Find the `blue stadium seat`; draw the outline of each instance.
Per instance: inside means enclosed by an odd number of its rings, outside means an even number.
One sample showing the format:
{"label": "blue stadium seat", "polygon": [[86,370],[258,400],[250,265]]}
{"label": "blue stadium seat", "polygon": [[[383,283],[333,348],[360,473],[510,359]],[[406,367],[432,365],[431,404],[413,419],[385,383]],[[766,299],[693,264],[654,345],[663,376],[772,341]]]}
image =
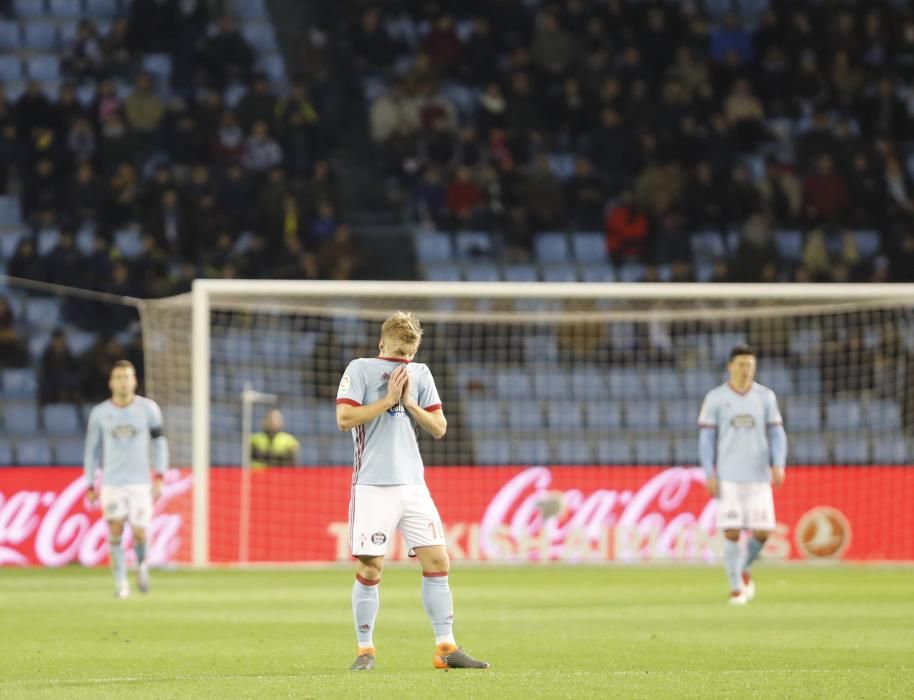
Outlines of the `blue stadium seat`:
{"label": "blue stadium seat", "polygon": [[71,19],[70,20],[64,19],[58,23],[58,33],[60,46],[66,49],[74,44],[78,33],[79,21]]}
{"label": "blue stadium seat", "polygon": [[55,55],[35,55],[27,59],[26,64],[26,71],[29,78],[41,81],[58,81],[61,77],[58,57]]}
{"label": "blue stadium seat", "polygon": [[661,423],[660,408],[660,403],[653,400],[634,400],[625,402],[625,424],[629,429],[638,430],[652,430],[660,427]]}
{"label": "blue stadium seat", "polygon": [[6,432],[18,435],[24,434],[37,433],[39,430],[39,416],[37,404],[30,402],[4,402],[3,410],[4,416],[3,422]]}
{"label": "blue stadium seat", "polygon": [[542,266],[542,278],[544,282],[574,283],[578,281],[578,272],[577,268],[574,264],[566,263],[558,263],[556,264],[548,264]]}
{"label": "blue stadium seat", "polygon": [[38,385],[36,376],[34,370],[27,368],[20,369],[4,369],[2,375],[2,394],[5,399],[21,399],[28,398],[33,399],[37,397]]}
{"label": "blue stadium seat", "polygon": [[789,340],[789,346],[791,354],[804,358],[808,358],[812,355],[820,350],[822,342],[822,330],[814,328],[808,328],[806,329],[798,329],[791,334]]}
{"label": "blue stadium seat", "polygon": [[606,372],[599,367],[593,366],[580,365],[573,368],[569,374],[572,395],[579,399],[589,399],[593,400],[602,398],[607,395]]}
{"label": "blue stadium seat", "polygon": [[643,265],[635,263],[623,263],[618,269],[618,278],[620,282],[629,283],[640,282],[644,280],[646,271]]}
{"label": "blue stadium seat", "polygon": [[424,274],[424,278],[429,281],[446,282],[456,282],[461,280],[461,268],[459,264],[455,263],[438,263],[434,264],[427,264],[423,266]]}
{"label": "blue stadium seat", "polygon": [[258,52],[276,52],[278,48],[276,37],[271,23],[267,21],[261,22],[253,21],[243,23],[241,30],[244,37],[252,46]]}
{"label": "blue stadium seat", "polygon": [[874,464],[904,464],[908,463],[908,456],[909,452],[905,440],[900,437],[886,439],[882,438],[874,439],[873,444],[873,454],[872,456]]}
{"label": "blue stadium seat", "polygon": [[902,415],[900,406],[895,401],[883,400],[875,400],[870,402],[867,408],[866,419],[866,427],[875,432],[888,432],[901,430],[902,424]]}
{"label": "blue stadium seat", "polygon": [[0,437],[0,467],[13,465],[14,463],[12,445],[5,439]]}
{"label": "blue stadium seat", "polygon": [[532,381],[529,373],[523,369],[505,369],[496,372],[495,377],[495,386],[496,394],[500,399],[509,400],[527,399],[532,398],[534,394]]}
{"label": "blue stadium seat", "polygon": [[586,420],[586,426],[590,429],[595,431],[612,430],[621,428],[622,424],[622,402],[618,401],[598,400],[584,401]]}
{"label": "blue stadium seat", "polygon": [[469,363],[457,364],[456,375],[457,388],[462,398],[479,397],[485,395],[494,396],[494,371],[492,367],[485,365]]}
{"label": "blue stadium seat", "polygon": [[595,263],[593,264],[581,264],[579,267],[579,274],[581,282],[596,283],[606,283],[616,281],[615,272],[612,266],[607,263]]}
{"label": "blue stadium seat", "polygon": [[543,429],[544,425],[542,409],[538,401],[522,401],[518,402],[510,401],[505,403],[504,412],[507,418],[508,426],[514,431],[537,432]]}
{"label": "blue stadium seat", "polygon": [[689,400],[674,400],[665,400],[663,413],[664,417],[663,424],[667,427],[677,430],[697,430],[697,423],[700,406],[699,401]]}
{"label": "blue stadium seat", "polygon": [[802,232],[795,230],[779,230],[774,233],[775,244],[781,257],[792,263],[798,263],[801,259],[804,240]]}
{"label": "blue stadium seat", "polygon": [[464,402],[463,407],[464,418],[471,431],[476,433],[497,431],[501,429],[504,422],[501,404],[496,401],[483,399]]}
{"label": "blue stadium seat", "polygon": [[603,439],[596,442],[595,447],[595,455],[597,463],[603,465],[626,465],[632,463],[632,451],[630,443],[623,437]]}
{"label": "blue stadium seat", "polygon": [[232,0],[232,5],[234,6],[236,14],[245,19],[268,19],[269,15],[267,9],[265,0]]}
{"label": "blue stadium seat", "polygon": [[6,82],[19,80],[22,76],[22,65],[18,56],[11,54],[0,55],[0,81]]}
{"label": "blue stadium seat", "polygon": [[466,266],[464,270],[464,275],[467,282],[491,282],[500,281],[499,267],[491,263],[474,263]]}
{"label": "blue stadium seat", "polygon": [[562,396],[567,392],[569,385],[569,377],[567,373],[558,369],[548,367],[538,371],[533,371],[533,377],[534,393],[537,398],[544,399],[551,399]]}
{"label": "blue stadium seat", "polygon": [[536,334],[523,337],[524,356],[527,361],[531,363],[535,363],[547,361],[555,361],[558,357],[558,340],[554,335],[540,334]]}
{"label": "blue stadium seat", "polygon": [[[0,197],[0,227],[10,227],[22,225],[22,215],[18,196],[5,195]],[[7,57],[0,55],[0,60]],[[4,254],[7,258],[6,250]]]}
{"label": "blue stadium seat", "polygon": [[19,23],[14,21],[5,21],[0,21],[0,51],[6,52],[11,51],[18,51],[21,46],[21,39]]}
{"label": "blue stadium seat", "polygon": [[59,18],[79,18],[82,14],[82,9],[80,0],[49,0],[49,9],[52,16]]}
{"label": "blue stadium seat", "polygon": [[548,441],[541,439],[537,439],[529,440],[525,439],[516,441],[511,446],[511,454],[515,463],[527,465],[542,465],[550,463],[550,453]]}
{"label": "blue stadium seat", "polygon": [[131,228],[117,231],[114,238],[114,243],[117,248],[125,257],[130,258],[136,257],[142,253],[143,248],[141,232],[137,229]]}
{"label": "blue stadium seat", "polygon": [[603,234],[594,232],[588,232],[584,233],[573,233],[571,239],[571,246],[574,258],[578,262],[587,264],[600,263],[609,263],[609,257],[607,249],[606,239]]}
{"label": "blue stadium seat", "polygon": [[235,406],[218,404],[213,404],[210,408],[210,422],[211,430],[215,433],[235,433],[240,431],[241,425],[241,418],[239,409]]}
{"label": "blue stadium seat", "polygon": [[[304,466],[317,466],[322,464],[321,453],[319,445],[313,441],[301,441],[298,455],[297,464]],[[352,444],[346,446],[352,450]]]}
{"label": "blue stadium seat", "polygon": [[799,367],[795,372],[797,393],[807,395],[812,395],[821,393],[822,389],[821,370],[817,367]]}
{"label": "blue stadium seat", "polygon": [[877,255],[881,249],[881,236],[878,230],[859,230],[854,232],[854,236],[860,258],[868,259]]}
{"label": "blue stadium seat", "polygon": [[690,243],[693,260],[696,262],[703,261],[713,261],[726,255],[726,246],[722,234],[718,231],[708,230],[694,233],[691,238]]}
{"label": "blue stadium seat", "polygon": [[698,464],[698,441],[695,435],[683,436],[676,437],[673,441],[673,461],[677,464],[685,466],[692,466]]}
{"label": "blue stadium seat", "polygon": [[709,391],[724,382],[722,374],[709,370],[695,369],[683,370],[682,378],[684,393],[685,397],[698,398],[702,397]]}
{"label": "blue stadium seat", "polygon": [[512,282],[535,282],[539,281],[539,274],[536,267],[532,265],[524,265],[519,264],[515,265],[507,265],[503,266],[503,274],[505,281]]}
{"label": "blue stadium seat", "polygon": [[866,435],[859,435],[855,436],[843,436],[837,439],[834,444],[834,462],[837,464],[862,464],[870,462],[868,441]]}
{"label": "blue stadium seat", "polygon": [[764,364],[758,373],[757,381],[761,384],[771,389],[779,396],[787,396],[794,393],[794,386],[792,377],[789,369],[784,366],[769,362]]}
{"label": "blue stadium seat", "polygon": [[614,368],[606,372],[609,391],[612,396],[618,398],[638,396],[645,392],[644,380],[640,372],[633,368],[626,369]]}
{"label": "blue stadium seat", "polygon": [[92,331],[88,331],[77,329],[70,329],[67,333],[67,343],[70,349],[75,355],[79,355],[88,350],[97,338],[97,334]]}
{"label": "blue stadium seat", "polygon": [[284,61],[280,52],[261,53],[259,61],[261,70],[265,73],[269,80],[274,83],[283,83],[286,79],[286,74]]}
{"label": "blue stadium seat", "polygon": [[352,440],[343,436],[330,440],[321,446],[322,463],[333,466],[349,466],[353,464],[354,458],[354,450]]}
{"label": "blue stadium seat", "polygon": [[99,18],[115,18],[118,14],[117,0],[84,0],[85,4],[86,14],[88,17]]}
{"label": "blue stadium seat", "polygon": [[827,402],[825,407],[826,423],[827,430],[838,431],[843,431],[856,430],[862,427],[862,416],[863,412],[860,403],[855,400],[844,399],[842,400],[834,400]]}
{"label": "blue stadium seat", "polygon": [[46,330],[50,330],[56,327],[60,323],[61,311],[59,299],[53,298],[44,298],[37,297],[28,299],[25,309],[26,310],[25,317],[28,324],[35,327]]}
{"label": "blue stadium seat", "polygon": [[822,420],[819,399],[812,397],[791,397],[786,400],[782,409],[785,419],[787,431],[818,431],[822,429]]}
{"label": "blue stadium seat", "polygon": [[712,359],[722,364],[726,362],[733,347],[746,342],[745,335],[738,333],[727,333],[713,334],[711,342],[711,347]]}
{"label": "blue stadium seat", "polygon": [[645,376],[645,382],[649,396],[656,398],[675,398],[681,395],[683,390],[682,377],[682,372],[678,370],[670,368],[656,368],[648,371]]}
{"label": "blue stadium seat", "polygon": [[554,430],[577,431],[581,431],[584,425],[583,404],[579,401],[569,401],[562,400],[548,402],[546,409],[548,426]]}
{"label": "blue stadium seat", "polygon": [[583,440],[571,439],[559,439],[554,444],[554,450],[555,462],[558,464],[575,465],[590,465],[594,463],[592,451],[589,444]]}
{"label": "blue stadium seat", "polygon": [[210,456],[213,466],[218,467],[232,467],[241,465],[242,453],[240,442],[235,435],[222,435],[214,434],[211,439],[210,452]]}
{"label": "blue stadium seat", "polygon": [[649,438],[643,438],[636,441],[635,446],[635,462],[639,464],[665,465],[671,462],[670,446],[665,439]]}
{"label": "blue stadium seat", "polygon": [[58,465],[71,466],[82,465],[83,460],[84,442],[84,438],[73,438],[71,439],[61,439],[56,441],[54,447],[54,464]]}
{"label": "blue stadium seat", "polygon": [[568,261],[570,256],[569,246],[567,237],[564,233],[554,232],[538,234],[534,240],[534,247],[536,259],[541,263],[559,263]]}
{"label": "blue stadium seat", "polygon": [[171,75],[173,62],[170,54],[152,53],[143,55],[142,66],[144,70],[151,74],[161,84],[166,84]]}
{"label": "blue stadium seat", "polygon": [[82,255],[89,255],[93,252],[95,245],[95,231],[90,227],[83,227],[77,233],[75,239],[75,246]]}
{"label": "blue stadium seat", "polygon": [[29,466],[33,465],[40,466],[50,466],[53,462],[50,445],[46,440],[30,439],[17,441],[15,453],[16,457],[16,463],[20,465]]}
{"label": "blue stadium seat", "polygon": [[20,231],[0,231],[0,259],[5,260],[10,259],[15,254],[15,250],[18,245],[20,240],[24,237],[24,233]]}
{"label": "blue stadium seat", "polygon": [[438,231],[418,232],[414,237],[414,246],[417,260],[421,263],[438,262],[445,262],[451,260],[453,253],[452,254],[451,236],[447,233]]}
{"label": "blue stadium seat", "polygon": [[38,255],[43,257],[49,253],[57,244],[59,240],[60,234],[59,230],[55,229],[43,229],[38,233],[37,248]]}
{"label": "blue stadium seat", "polygon": [[477,440],[475,444],[475,463],[478,465],[493,465],[508,464],[512,463],[511,451],[511,447],[508,441],[502,438],[486,438],[488,439]]}
{"label": "blue stadium seat", "polygon": [[42,425],[47,432],[57,435],[78,433],[83,429],[75,406],[67,403],[51,404],[45,405],[42,409]]}
{"label": "blue stadium seat", "polygon": [[24,18],[43,17],[47,13],[47,9],[44,0],[14,0],[14,10],[17,17]]}
{"label": "blue stadium seat", "polygon": [[826,464],[830,462],[829,450],[826,442],[822,435],[817,433],[791,433],[789,442],[788,459],[789,464]]}
{"label": "blue stadium seat", "polygon": [[312,428],[325,435],[333,435],[339,432],[336,420],[336,414],[333,405],[327,406],[326,402],[318,402],[311,406],[309,419]]}

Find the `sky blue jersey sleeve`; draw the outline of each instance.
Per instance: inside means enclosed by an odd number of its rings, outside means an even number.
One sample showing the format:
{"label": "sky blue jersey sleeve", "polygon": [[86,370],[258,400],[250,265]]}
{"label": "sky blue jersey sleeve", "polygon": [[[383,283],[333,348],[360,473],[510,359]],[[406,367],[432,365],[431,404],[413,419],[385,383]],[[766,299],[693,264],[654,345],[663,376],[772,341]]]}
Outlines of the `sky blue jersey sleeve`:
{"label": "sky blue jersey sleeve", "polygon": [[102,431],[98,416],[98,411],[96,406],[90,413],[84,447],[84,454],[83,465],[86,480],[89,486],[94,486],[96,474],[100,464],[102,453]]}
{"label": "sky blue jersey sleeve", "polygon": [[701,407],[698,420],[699,432],[699,455],[700,463],[707,478],[714,476],[714,466],[719,420],[717,403],[714,396],[709,393],[705,398]]}
{"label": "sky blue jersey sleeve", "polygon": [[148,404],[150,414],[149,418],[150,434],[152,442],[154,468],[157,474],[164,475],[168,469],[169,453],[167,440],[164,434],[163,418],[160,407],[151,400]]}
{"label": "sky blue jersey sleeve", "polygon": [[353,360],[347,367],[340,381],[336,401],[337,404],[348,404],[354,406],[364,406],[366,387],[365,377],[359,362]]}
{"label": "sky blue jersey sleeve", "polygon": [[420,384],[418,395],[418,402],[421,407],[428,411],[432,411],[442,408],[442,403],[438,393],[434,379],[430,370],[426,367],[424,372],[423,379]]}

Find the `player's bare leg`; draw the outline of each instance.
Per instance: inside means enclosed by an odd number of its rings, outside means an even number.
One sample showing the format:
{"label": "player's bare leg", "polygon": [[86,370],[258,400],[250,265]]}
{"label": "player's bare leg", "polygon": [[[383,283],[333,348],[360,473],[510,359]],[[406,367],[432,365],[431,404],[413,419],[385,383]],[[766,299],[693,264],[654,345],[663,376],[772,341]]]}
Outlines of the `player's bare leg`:
{"label": "player's bare leg", "polygon": [[426,612],[433,626],[436,638],[436,650],[433,659],[433,666],[440,669],[461,668],[489,668],[488,662],[475,659],[457,645],[453,633],[453,602],[448,580],[449,566],[449,559],[445,546],[440,544],[414,548],[423,570],[423,600]]}
{"label": "player's bare leg", "polygon": [[723,557],[731,591],[729,601],[730,605],[745,605],[747,601],[743,588],[741,575],[742,569],[742,558],[739,543],[741,530],[737,529],[726,529],[724,533],[724,546]]}
{"label": "player's bare leg", "polygon": [[148,565],[146,561],[146,532],[144,528],[132,527],[134,542],[134,550],[137,562],[137,585],[140,592],[147,593],[150,587]]}
{"label": "player's bare leg", "polygon": [[127,598],[129,594],[129,586],[127,580],[127,574],[124,553],[121,544],[124,526],[124,520],[108,520],[109,534],[109,557],[112,571],[115,581],[115,595],[122,599]]}
{"label": "player's bare leg", "polygon": [[747,554],[742,566],[742,574],[743,589],[746,596],[747,600],[751,601],[755,596],[756,588],[750,572],[750,567],[758,557],[763,549],[769,535],[769,532],[761,530],[755,530],[749,539],[747,547]]}
{"label": "player's bare leg", "polygon": [[358,560],[356,580],[352,592],[352,607],[358,643],[357,657],[350,667],[351,670],[372,670],[375,664],[376,654],[372,636],[379,607],[379,584],[383,568],[384,556],[359,556]]}

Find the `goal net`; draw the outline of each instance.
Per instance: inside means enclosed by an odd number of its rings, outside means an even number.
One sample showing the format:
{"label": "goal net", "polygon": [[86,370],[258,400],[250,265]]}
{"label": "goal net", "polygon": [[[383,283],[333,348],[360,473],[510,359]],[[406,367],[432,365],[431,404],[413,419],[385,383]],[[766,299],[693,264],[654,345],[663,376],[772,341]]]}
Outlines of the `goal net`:
{"label": "goal net", "polygon": [[[429,483],[446,524],[453,555],[473,559],[713,559],[713,512],[697,464],[696,419],[703,394],[722,382],[730,348],[746,341],[758,353],[758,381],[777,392],[789,439],[789,482],[776,497],[781,535],[770,543],[771,556],[797,557],[914,558],[914,526],[900,543],[882,542],[879,531],[898,533],[883,518],[907,519],[901,487],[910,480],[914,416],[914,288],[902,285],[608,285],[233,281],[197,281],[192,294],[146,303],[142,309],[147,392],[162,405],[174,464],[194,471],[193,546],[186,555],[196,563],[252,561],[327,561],[347,558],[346,524],[353,452],[352,437],[337,430],[334,399],[341,374],[351,358],[376,356],[380,323],[396,309],[416,311],[425,332],[416,360],[430,366],[443,401],[449,431],[441,442],[419,435]],[[300,447],[293,466],[245,470],[241,391],[247,386],[276,398],[253,404],[253,426],[259,431],[265,412],[276,405]]]}

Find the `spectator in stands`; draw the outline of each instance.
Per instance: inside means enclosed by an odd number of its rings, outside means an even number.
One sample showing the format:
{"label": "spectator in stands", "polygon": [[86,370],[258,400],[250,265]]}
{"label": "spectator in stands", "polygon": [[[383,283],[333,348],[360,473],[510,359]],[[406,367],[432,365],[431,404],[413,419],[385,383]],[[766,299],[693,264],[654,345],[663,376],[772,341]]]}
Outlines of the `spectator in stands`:
{"label": "spectator in stands", "polygon": [[807,235],[802,254],[803,264],[813,281],[822,282],[835,281],[835,271],[839,268],[845,268],[851,270],[859,264],[860,258],[853,233],[832,223],[828,223],[812,230]]}
{"label": "spectator in stands", "polygon": [[640,207],[632,191],[627,189],[620,194],[617,201],[609,210],[606,221],[607,248],[612,260],[631,260],[643,262],[647,261],[650,230],[650,223],[647,215]]}
{"label": "spectator in stands", "polygon": [[50,158],[42,157],[36,164],[33,171],[27,174],[23,187],[22,204],[23,213],[34,228],[53,226],[62,208],[63,200],[60,176]]}
{"label": "spectator in stands", "polygon": [[272,124],[277,111],[278,102],[270,87],[269,81],[264,74],[258,73],[253,78],[248,90],[239,103],[237,109],[238,118],[243,128],[250,131],[257,121],[261,121],[268,125]]}
{"label": "spectator in stands", "polygon": [[132,93],[125,101],[124,106],[128,124],[133,132],[138,138],[138,145],[147,148],[151,145],[152,137],[157,133],[164,115],[164,103],[155,90],[151,74],[143,72],[136,79]]}
{"label": "spectator in stands", "polygon": [[777,282],[779,258],[769,221],[760,214],[753,214],[747,220],[740,233],[739,244],[730,269],[730,278],[736,282]]}
{"label": "spectator in stands", "polygon": [[101,41],[104,69],[107,74],[119,79],[125,80],[133,74],[134,58],[130,46],[130,26],[127,20],[122,18],[118,18],[113,21],[110,31]]}
{"label": "spectator in stands", "polygon": [[242,157],[242,163],[246,169],[256,175],[261,175],[281,164],[283,157],[282,151],[279,145],[270,133],[268,123],[262,119],[253,123],[251,134],[245,142],[244,153]]}
{"label": "spectator in stands", "polygon": [[169,51],[173,45],[176,20],[175,14],[176,4],[173,0],[134,0],[130,6],[129,25],[130,44],[134,53],[161,53]]}
{"label": "spectator in stands", "polygon": [[79,163],[88,163],[94,159],[98,145],[95,131],[87,118],[76,118],[72,122],[69,128],[66,138],[67,147],[72,158]]}
{"label": "spectator in stands", "polygon": [[39,396],[39,402],[43,404],[70,402],[76,403],[80,401],[79,384],[79,364],[67,345],[66,335],[63,329],[58,328],[53,333],[49,343],[42,355],[38,372]]}
{"label": "spectator in stands", "polygon": [[279,409],[272,409],[266,414],[263,424],[263,430],[250,437],[250,451],[251,467],[262,468],[269,466],[292,466],[296,464],[300,447],[298,441],[290,434],[283,431],[284,423],[284,417]]}
{"label": "spectator in stands", "polygon": [[352,232],[349,224],[341,223],[336,228],[332,236],[321,245],[317,252],[315,261],[319,270],[321,278],[335,280],[347,280],[357,276],[362,264],[362,257],[359,253],[358,248],[352,239]]}
{"label": "spectator in stands", "polygon": [[79,81],[97,79],[101,73],[103,66],[104,55],[95,24],[91,21],[84,19],[79,22],[74,43],[69,48],[63,56],[63,67],[65,72],[73,76]]}
{"label": "spectator in stands", "polygon": [[140,192],[136,171],[133,165],[128,160],[119,164],[113,174],[109,179],[99,219],[99,233],[104,236],[111,236],[115,230],[136,220],[139,212]]}
{"label": "spectator in stands", "polygon": [[100,171],[109,175],[123,164],[131,162],[136,151],[136,143],[134,137],[120,116],[115,110],[101,120],[101,126],[98,151]]}
{"label": "spectator in stands", "polygon": [[110,392],[107,387],[110,370],[114,362],[124,358],[124,348],[113,335],[103,333],[98,335],[96,341],[80,356],[79,365],[81,369],[80,384],[80,393],[85,400],[91,402],[99,402],[110,397]]}
{"label": "spectator in stands", "polygon": [[42,264],[44,268],[45,280],[52,283],[70,286],[76,286],[83,276],[82,263],[82,257],[75,246],[75,237],[73,231],[65,229],[60,232],[56,245],[42,258]]}
{"label": "spectator in stands", "polygon": [[803,190],[804,212],[808,220],[815,222],[830,221],[835,220],[841,216],[849,206],[849,196],[846,182],[843,176],[835,170],[835,163],[830,155],[820,155],[816,161],[815,172],[808,177],[804,183]]}
{"label": "spectator in stands", "polygon": [[[22,367],[28,365],[28,351],[15,326],[15,318],[7,297],[0,296],[0,367]],[[19,276],[10,272],[10,276]]]}
{"label": "spectator in stands", "polygon": [[203,51],[206,65],[217,86],[222,87],[232,81],[242,81],[246,80],[254,64],[254,53],[250,46],[238,30],[233,19],[228,16],[223,16],[218,20],[215,32],[207,41]]}
{"label": "spectator in stands", "polygon": [[35,80],[29,80],[26,84],[26,89],[15,105],[15,119],[18,132],[20,138],[25,138],[37,127],[54,127],[54,108],[47,96],[43,91],[40,83]]}
{"label": "spectator in stands", "polygon": [[449,184],[446,193],[446,207],[458,228],[471,228],[477,223],[482,212],[483,192],[473,178],[471,168],[464,166],[456,168],[455,176]]}
{"label": "spectator in stands", "polygon": [[434,225],[442,223],[446,199],[446,189],[442,182],[440,170],[436,167],[430,165],[422,174],[419,180],[414,184],[410,196],[410,207],[414,219],[424,223]]}
{"label": "spectator in stands", "polygon": [[217,159],[228,163],[239,161],[244,151],[245,141],[244,131],[232,111],[226,110],[221,115],[220,122],[211,146],[211,151]]}
{"label": "spectator in stands", "polygon": [[160,202],[158,207],[152,211],[144,226],[144,231],[152,235],[158,246],[169,252],[173,256],[187,260],[194,260],[196,256],[196,250],[187,215],[186,209],[180,198],[176,189],[167,189],[162,193]]}

